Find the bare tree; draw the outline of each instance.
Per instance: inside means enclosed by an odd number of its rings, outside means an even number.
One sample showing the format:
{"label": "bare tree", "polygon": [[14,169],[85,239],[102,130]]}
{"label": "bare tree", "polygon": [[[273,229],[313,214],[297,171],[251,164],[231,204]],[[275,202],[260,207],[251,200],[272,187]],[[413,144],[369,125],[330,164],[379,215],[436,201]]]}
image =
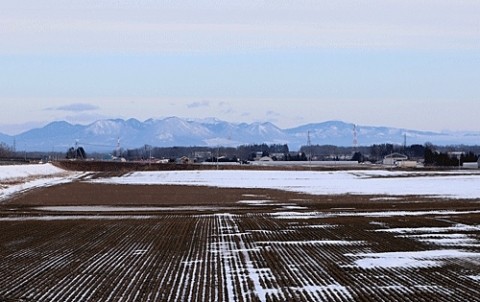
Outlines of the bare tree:
{"label": "bare tree", "polygon": [[0,157],[11,157],[13,155],[13,151],[11,147],[2,142],[1,144],[0,142]]}

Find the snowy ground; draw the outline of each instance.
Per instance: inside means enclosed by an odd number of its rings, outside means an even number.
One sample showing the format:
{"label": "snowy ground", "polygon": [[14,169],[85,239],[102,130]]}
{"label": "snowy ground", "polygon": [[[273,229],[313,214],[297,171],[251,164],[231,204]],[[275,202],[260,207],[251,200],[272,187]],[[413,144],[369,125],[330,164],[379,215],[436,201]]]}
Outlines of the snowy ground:
{"label": "snowy ground", "polygon": [[4,200],[20,192],[23,192],[35,188],[70,182],[81,175],[79,172],[71,172],[60,169],[51,164],[32,164],[30,165],[18,165],[0,166],[0,201]]}
{"label": "snowy ground", "polygon": [[[480,174],[476,171],[426,172],[358,171],[340,171],[322,172],[300,171],[242,171],[174,171],[136,172],[120,177],[104,178],[91,181],[98,183],[130,184],[169,185],[185,185],[208,186],[228,188],[256,188],[275,189],[319,195],[357,194],[374,195],[427,195],[451,198],[464,198],[473,199],[480,198]],[[17,192],[41,186],[47,186],[71,181],[79,177],[82,173],[65,171],[50,164],[41,165],[26,165],[0,166],[0,201]]]}
{"label": "snowy ground", "polygon": [[480,174],[476,172],[432,172],[428,173],[410,172],[368,171],[344,171],[322,172],[298,171],[163,171],[159,172],[135,172],[125,176],[106,179],[98,179],[93,181],[98,183],[135,184],[197,185],[230,188],[269,188],[319,195],[356,194],[369,195],[427,195],[451,198],[464,198],[473,199],[480,198]]}

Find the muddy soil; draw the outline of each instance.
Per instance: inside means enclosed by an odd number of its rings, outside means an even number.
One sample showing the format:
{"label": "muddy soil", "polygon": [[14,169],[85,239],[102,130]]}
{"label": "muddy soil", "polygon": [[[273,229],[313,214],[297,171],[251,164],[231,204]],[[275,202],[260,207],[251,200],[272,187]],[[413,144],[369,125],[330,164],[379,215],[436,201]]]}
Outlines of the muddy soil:
{"label": "muddy soil", "polygon": [[[336,196],[317,196],[273,190],[247,189],[229,189],[195,186],[117,185],[95,184],[79,181],[72,183],[34,190],[2,203],[0,209],[0,301],[479,301],[480,257],[480,203],[475,200],[448,200],[415,196],[401,197],[340,195]],[[423,267],[361,267],[357,263],[365,253],[420,252],[433,250],[463,251],[474,256],[457,258],[440,257]],[[100,212],[88,206],[131,207],[120,211],[105,209]],[[84,210],[53,210],[52,206],[84,206]],[[450,241],[440,240],[445,238],[463,239]]]}

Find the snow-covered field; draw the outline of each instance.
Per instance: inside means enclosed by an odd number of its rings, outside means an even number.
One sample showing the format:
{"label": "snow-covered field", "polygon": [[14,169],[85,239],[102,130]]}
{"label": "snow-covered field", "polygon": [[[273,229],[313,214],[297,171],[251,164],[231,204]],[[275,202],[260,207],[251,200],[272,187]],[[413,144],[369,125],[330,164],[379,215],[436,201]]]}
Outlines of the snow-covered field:
{"label": "snow-covered field", "polygon": [[66,171],[59,168],[51,164],[32,164],[28,165],[14,165],[0,166],[0,201],[4,200],[20,192],[23,192],[31,189],[59,184],[63,183],[67,183],[78,177],[82,173]]}
{"label": "snow-covered field", "polygon": [[370,195],[426,195],[453,198],[464,198],[473,199],[480,198],[480,174],[476,172],[432,172],[428,173],[410,172],[368,171],[344,171],[322,172],[298,171],[164,171],[160,172],[136,172],[120,177],[93,180],[99,183],[130,184],[153,184],[210,186],[228,188],[263,188],[276,189],[319,195],[355,194]]}
{"label": "snow-covered field", "polygon": [[[134,172],[124,176],[91,180],[96,183],[123,184],[176,185],[209,186],[227,188],[254,188],[275,189],[319,195],[359,194],[366,195],[422,195],[452,198],[464,198],[473,199],[480,198],[480,173],[476,171],[426,172],[360,171],[333,171],[329,172],[295,171],[210,171],[172,171]],[[69,182],[79,177],[82,173],[65,171],[50,164],[28,165],[0,166],[0,201],[17,192],[27,190],[32,188]]]}

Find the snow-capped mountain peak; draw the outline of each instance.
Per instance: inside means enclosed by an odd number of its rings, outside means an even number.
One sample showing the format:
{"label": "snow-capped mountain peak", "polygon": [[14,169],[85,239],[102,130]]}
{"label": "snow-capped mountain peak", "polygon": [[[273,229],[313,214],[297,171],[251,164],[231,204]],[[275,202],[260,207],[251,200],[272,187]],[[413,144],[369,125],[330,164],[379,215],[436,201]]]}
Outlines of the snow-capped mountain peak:
{"label": "snow-capped mountain peak", "polygon": [[[122,149],[136,148],[146,145],[162,147],[169,146],[210,146],[214,145],[235,146],[246,144],[262,143],[273,144],[288,144],[291,150],[298,150],[302,145],[306,145],[308,135],[312,144],[325,145],[351,146],[353,141],[353,123],[347,123],[340,121],[330,121],[308,124],[288,129],[282,129],[270,122],[240,123],[231,123],[214,118],[200,119],[187,119],[173,116],[160,119],[149,119],[142,122],[136,119],[111,119],[99,120],[87,125],[75,125],[62,121],[53,122],[42,128],[33,129],[16,136],[15,140],[18,145],[23,145],[29,151],[47,151],[63,149],[74,145],[77,140],[79,144],[85,145],[88,151],[108,151],[116,149],[119,137]],[[409,144],[422,144],[429,142],[440,145],[463,144],[477,145],[480,141],[480,132],[439,132],[410,130],[387,127],[377,127],[356,125],[358,144],[363,145],[390,143],[402,144],[406,135]],[[0,139],[7,145],[14,141],[13,136],[0,134]]]}

